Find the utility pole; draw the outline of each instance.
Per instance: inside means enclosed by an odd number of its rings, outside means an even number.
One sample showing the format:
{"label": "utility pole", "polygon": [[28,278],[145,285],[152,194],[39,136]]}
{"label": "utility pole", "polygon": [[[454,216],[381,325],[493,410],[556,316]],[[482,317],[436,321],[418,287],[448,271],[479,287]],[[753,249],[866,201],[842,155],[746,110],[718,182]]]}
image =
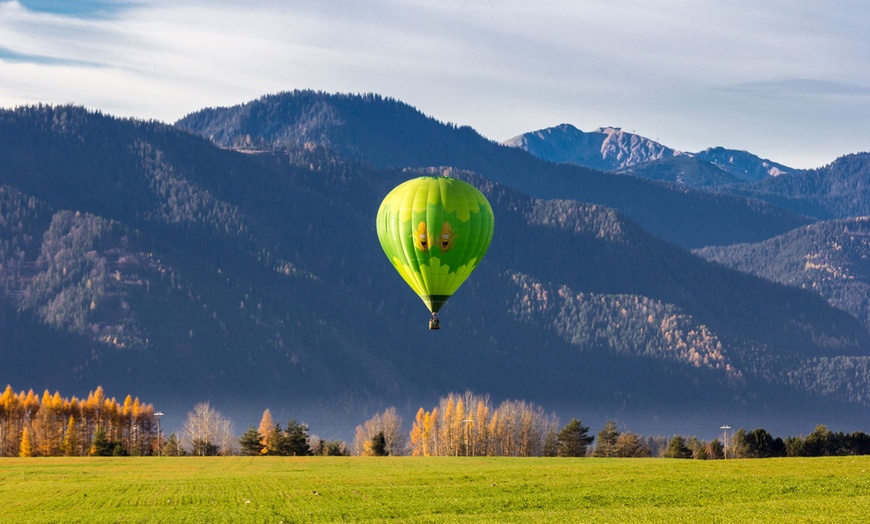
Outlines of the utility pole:
{"label": "utility pole", "polygon": [[719,428],[723,430],[723,445],[724,459],[727,459],[727,448],[728,444],[727,435],[727,431],[732,428],[728,425],[724,425]]}
{"label": "utility pole", "polygon": [[164,416],[164,414],[161,410],[154,413],[154,414],[157,419],[158,430],[157,441],[157,455],[160,456],[161,454],[161,434],[160,417]]}

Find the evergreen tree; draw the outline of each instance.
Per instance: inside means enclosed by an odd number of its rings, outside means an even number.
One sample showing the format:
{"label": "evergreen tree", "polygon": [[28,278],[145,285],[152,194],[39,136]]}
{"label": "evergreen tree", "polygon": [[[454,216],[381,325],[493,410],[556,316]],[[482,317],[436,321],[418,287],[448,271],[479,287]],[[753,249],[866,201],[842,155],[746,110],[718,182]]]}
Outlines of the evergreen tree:
{"label": "evergreen tree", "polygon": [[306,456],[311,454],[308,439],[308,426],[303,423],[298,423],[295,419],[291,419],[288,423],[287,428],[284,433],[282,445],[282,454],[290,456]]}
{"label": "evergreen tree", "polygon": [[164,456],[183,456],[187,454],[183,447],[177,434],[173,432],[166,441],[163,446],[162,452]]}
{"label": "evergreen tree", "polygon": [[727,457],[734,458],[746,458],[748,455],[748,444],[746,438],[746,432],[744,428],[740,428],[731,437],[727,450]]}
{"label": "evergreen tree", "polygon": [[804,456],[826,456],[836,454],[833,435],[831,431],[824,425],[819,424],[815,427],[814,431],[807,436],[803,443],[802,451]]}
{"label": "evergreen tree", "polygon": [[558,435],[557,442],[557,455],[563,457],[582,457],[586,456],[587,450],[587,446],[593,442],[594,437],[588,435],[589,427],[583,426],[580,420],[574,418],[564,426]]}
{"label": "evergreen tree", "polygon": [[328,440],[330,441],[321,442],[321,448],[320,455],[325,456],[348,456],[349,452],[345,443],[340,440]]}
{"label": "evergreen tree", "polygon": [[761,428],[758,428],[745,434],[746,452],[746,457],[751,458],[764,458],[786,456],[786,447],[784,442],[779,438],[774,439],[767,431]]}
{"label": "evergreen tree", "polygon": [[612,420],[608,420],[603,428],[598,434],[596,448],[594,454],[597,457],[613,457],[617,456],[616,446],[617,444],[617,440],[620,434],[617,429],[616,423]]}
{"label": "evergreen tree", "polygon": [[692,458],[692,452],[686,444],[685,438],[680,435],[675,435],[671,440],[663,456],[667,458],[688,459]]}
{"label": "evergreen tree", "polygon": [[108,440],[106,432],[103,426],[99,426],[96,431],[92,445],[89,454],[91,456],[112,456],[114,453],[114,445]]}
{"label": "evergreen tree", "polygon": [[372,438],[371,443],[371,454],[374,456],[387,456],[388,454],[386,443],[386,439],[383,432],[379,432]]}
{"label": "evergreen tree", "polygon": [[248,429],[241,437],[239,441],[240,445],[240,454],[246,456],[253,456],[262,454],[264,447],[262,443],[261,436],[256,428],[251,424]]}

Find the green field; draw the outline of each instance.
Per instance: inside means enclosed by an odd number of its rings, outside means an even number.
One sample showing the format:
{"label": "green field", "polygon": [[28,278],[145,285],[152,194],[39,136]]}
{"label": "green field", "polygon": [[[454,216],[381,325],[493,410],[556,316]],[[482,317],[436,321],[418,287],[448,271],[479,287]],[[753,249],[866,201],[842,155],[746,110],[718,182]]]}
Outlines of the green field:
{"label": "green field", "polygon": [[527,524],[549,522],[867,522],[870,517],[870,457],[800,458],[711,461],[653,459],[457,458],[219,457],[211,458],[0,458],[0,523],[51,522],[210,522],[523,522]]}

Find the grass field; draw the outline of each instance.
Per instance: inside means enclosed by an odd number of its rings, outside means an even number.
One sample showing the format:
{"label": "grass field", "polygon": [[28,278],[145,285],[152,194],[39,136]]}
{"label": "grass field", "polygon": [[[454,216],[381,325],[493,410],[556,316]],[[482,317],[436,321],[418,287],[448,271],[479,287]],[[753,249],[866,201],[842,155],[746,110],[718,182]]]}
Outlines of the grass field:
{"label": "grass field", "polygon": [[52,522],[123,523],[150,522],[261,522],[265,523],[326,522],[621,522],[870,522],[870,457],[704,461],[655,459],[369,458],[306,457],[124,458],[0,458],[0,523]]}

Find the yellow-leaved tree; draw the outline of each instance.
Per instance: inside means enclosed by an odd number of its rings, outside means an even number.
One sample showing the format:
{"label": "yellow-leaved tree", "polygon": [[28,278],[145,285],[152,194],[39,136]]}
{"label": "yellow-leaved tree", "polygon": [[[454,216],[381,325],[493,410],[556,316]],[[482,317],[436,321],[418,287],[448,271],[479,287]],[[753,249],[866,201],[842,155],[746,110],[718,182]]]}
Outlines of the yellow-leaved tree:
{"label": "yellow-leaved tree", "polygon": [[64,456],[79,456],[79,443],[78,430],[74,416],[70,416],[64,436],[61,448]]}
{"label": "yellow-leaved tree", "polygon": [[261,438],[260,442],[262,446],[261,453],[265,455],[275,451],[275,447],[278,442],[278,434],[276,425],[269,409],[267,407],[263,414],[258,429],[258,433]]}
{"label": "yellow-leaved tree", "polygon": [[33,457],[33,452],[29,428],[25,426],[22,431],[21,442],[20,444],[19,457]]}

